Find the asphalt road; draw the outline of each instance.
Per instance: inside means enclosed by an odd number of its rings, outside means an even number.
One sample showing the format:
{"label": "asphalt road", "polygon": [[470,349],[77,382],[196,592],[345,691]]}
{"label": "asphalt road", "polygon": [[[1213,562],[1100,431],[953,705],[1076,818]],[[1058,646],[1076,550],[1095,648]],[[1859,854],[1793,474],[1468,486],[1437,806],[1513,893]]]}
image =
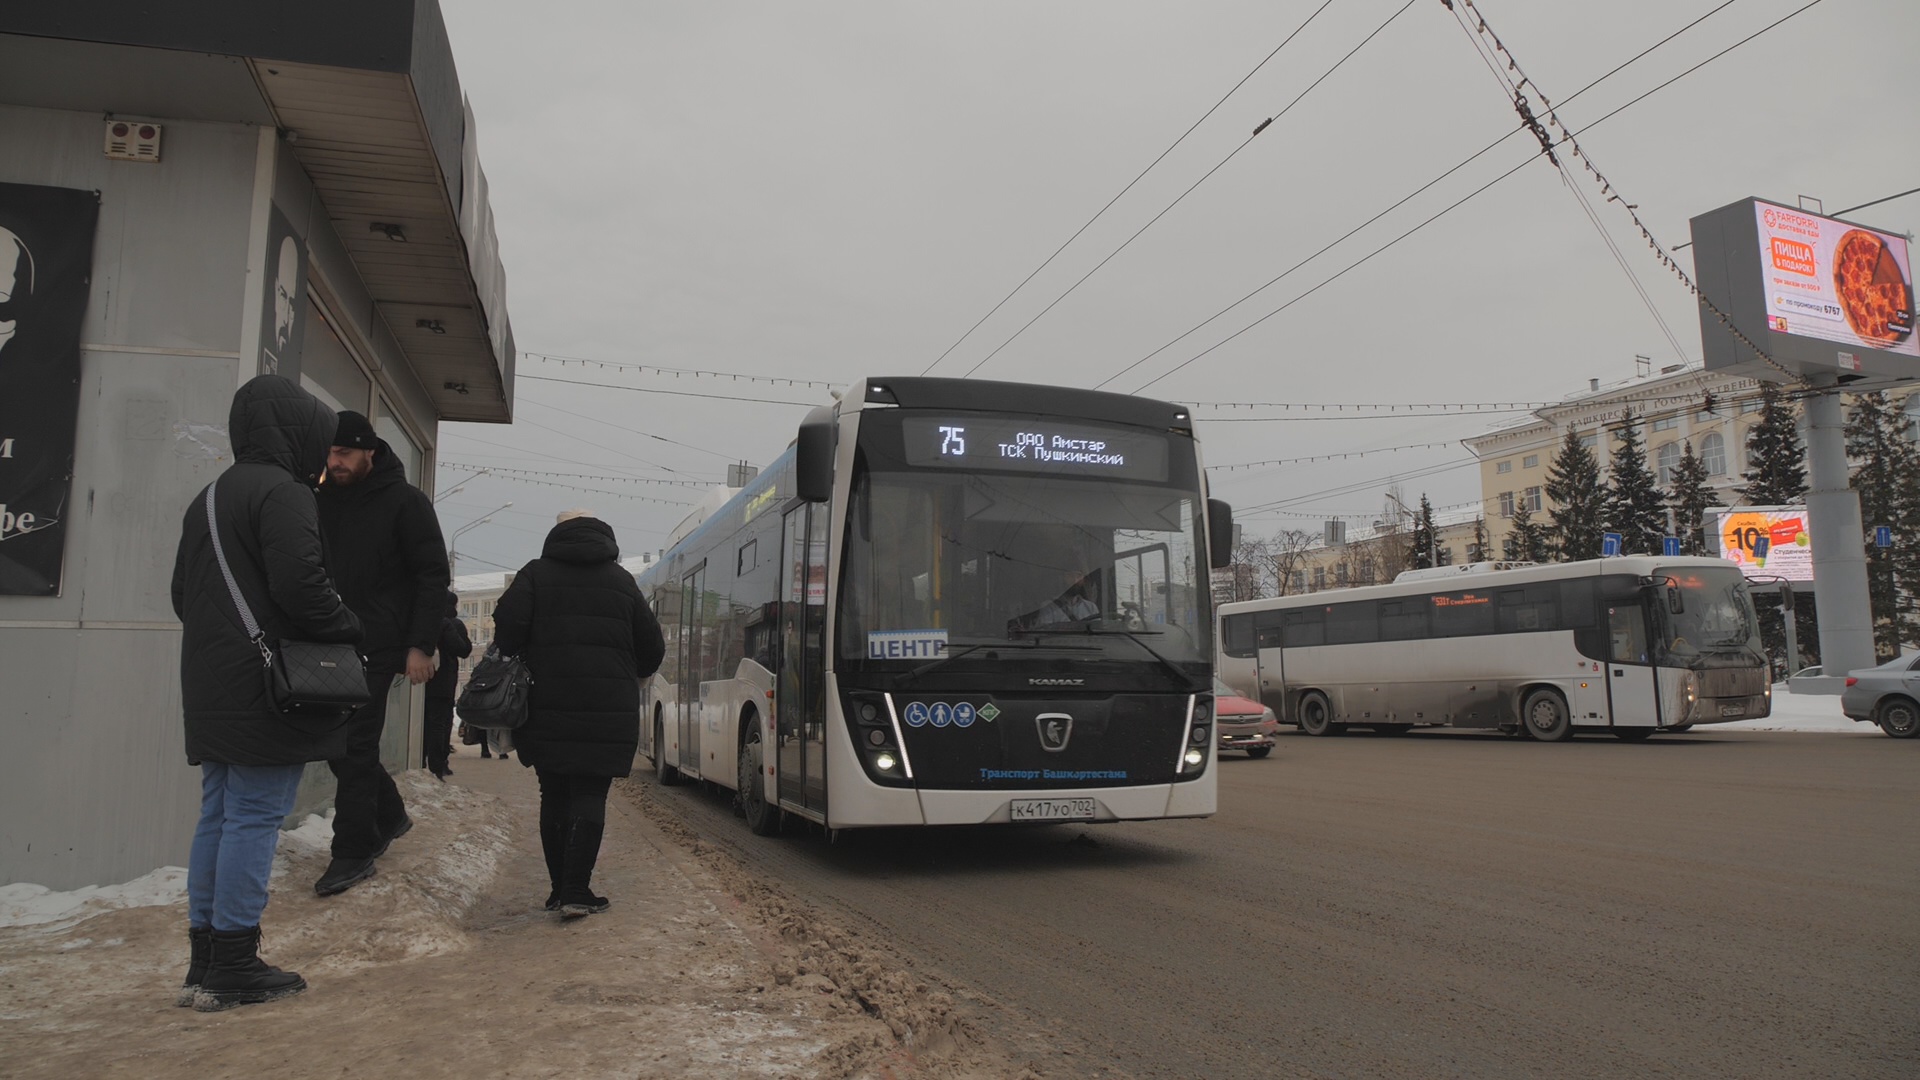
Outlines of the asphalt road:
{"label": "asphalt road", "polygon": [[1463,732],[1319,739],[1288,735],[1268,760],[1222,759],[1220,813],[1207,821],[846,835],[830,845],[817,829],[771,840],[751,837],[720,795],[684,787],[656,792],[695,828],[781,888],[995,1001],[1005,1035],[1053,1076],[1211,1077],[1916,1077],[1920,1066],[1920,745],[1861,734],[1699,733],[1630,744],[1594,737],[1552,746]]}

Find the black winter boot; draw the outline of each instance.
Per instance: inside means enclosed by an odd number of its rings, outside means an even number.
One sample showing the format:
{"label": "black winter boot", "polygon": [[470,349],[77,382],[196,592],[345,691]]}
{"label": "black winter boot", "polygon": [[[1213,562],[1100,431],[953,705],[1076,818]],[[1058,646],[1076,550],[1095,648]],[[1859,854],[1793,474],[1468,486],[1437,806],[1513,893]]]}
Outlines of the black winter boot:
{"label": "black winter boot", "polygon": [[308,987],[306,981],[297,973],[283,971],[262,961],[259,956],[260,928],[256,926],[242,931],[211,931],[211,953],[206,975],[192,1005],[199,1012],[216,1012],[242,1005],[268,1002],[300,993]]}
{"label": "black winter boot", "polygon": [[604,829],[604,822],[573,818],[567,836],[562,886],[559,898],[562,917],[570,919],[606,911],[611,904],[606,898],[594,895],[590,889],[591,877],[596,864]]}
{"label": "black winter boot", "polygon": [[540,835],[543,852],[550,879],[550,893],[544,905],[545,910],[551,911],[558,910],[562,893],[569,822],[563,811],[549,808],[543,803],[540,821]]}
{"label": "black winter boot", "polygon": [[211,953],[212,928],[189,928],[190,951],[190,966],[174,1003],[179,1007],[192,1007],[195,995],[204,981]]}

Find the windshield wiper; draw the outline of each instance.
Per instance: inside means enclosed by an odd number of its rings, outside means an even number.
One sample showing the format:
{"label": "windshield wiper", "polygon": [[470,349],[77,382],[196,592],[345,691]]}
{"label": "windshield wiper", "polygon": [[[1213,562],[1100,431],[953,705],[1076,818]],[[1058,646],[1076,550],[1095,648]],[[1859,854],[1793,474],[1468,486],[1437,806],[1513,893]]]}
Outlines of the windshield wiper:
{"label": "windshield wiper", "polygon": [[1105,636],[1109,635],[1122,636],[1138,645],[1180,682],[1185,683],[1192,692],[1202,692],[1206,687],[1145,641],[1141,634],[1164,634],[1164,631],[1133,631],[1116,627],[1098,627],[1088,625],[1081,627],[1036,627],[1017,631],[1024,634]]}
{"label": "windshield wiper", "polygon": [[944,655],[928,661],[908,671],[907,678],[914,679],[953,660],[984,650],[1004,648],[1019,650],[1030,650],[1043,647],[1060,650],[1091,651],[1095,646],[1074,645],[1050,643],[1044,646],[1038,641],[1001,640],[996,639],[971,643],[949,651]]}

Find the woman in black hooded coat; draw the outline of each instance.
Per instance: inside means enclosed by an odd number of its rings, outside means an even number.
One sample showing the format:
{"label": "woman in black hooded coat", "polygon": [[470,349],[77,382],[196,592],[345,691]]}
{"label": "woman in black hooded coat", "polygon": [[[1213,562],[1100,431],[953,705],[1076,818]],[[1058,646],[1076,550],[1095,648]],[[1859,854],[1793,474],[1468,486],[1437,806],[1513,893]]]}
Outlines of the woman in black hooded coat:
{"label": "woman in black hooded coat", "polygon": [[639,740],[639,680],[655,673],[666,653],[661,630],[633,576],[618,564],[618,547],[611,526],[582,512],[569,510],[547,536],[541,558],[527,563],[495,605],[495,645],[503,655],[524,657],[533,679],[526,722],[512,734],[523,765],[534,767],[540,786],[540,833],[552,889],[545,906],[569,918],[606,910],[609,900],[593,894],[590,885],[604,829],[606,801],[612,778],[629,776]]}
{"label": "woman in black hooded coat", "polygon": [[237,390],[229,414],[229,435],[236,462],[208,486],[215,496],[211,516],[203,489],[186,508],[171,586],[173,608],[182,621],[181,680],[186,756],[202,770],[202,809],[189,860],[188,907],[192,960],[179,1002],[208,1012],[296,994],[307,986],[299,975],[268,966],[258,958],[259,926],[281,822],[290,813],[305,763],[337,757],[345,751],[345,727],[296,725],[274,709],[265,686],[262,649],[250,639],[216,557],[211,517],[236,585],[270,646],[284,639],[353,643],[360,637],[361,624],[336,593],[323,566],[316,503],[310,486],[322,472],[338,421],[334,411],[284,377],[263,374]]}

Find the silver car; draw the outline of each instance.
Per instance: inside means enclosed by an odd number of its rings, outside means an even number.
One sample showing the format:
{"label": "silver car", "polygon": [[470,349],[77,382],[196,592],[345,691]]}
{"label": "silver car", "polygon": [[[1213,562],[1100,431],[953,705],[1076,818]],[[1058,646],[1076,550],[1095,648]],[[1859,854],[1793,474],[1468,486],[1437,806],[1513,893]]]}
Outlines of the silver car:
{"label": "silver car", "polygon": [[1841,701],[1843,713],[1854,720],[1877,723],[1887,735],[1896,738],[1911,738],[1920,733],[1920,655],[1909,655],[1870,668],[1856,669],[1848,673]]}

